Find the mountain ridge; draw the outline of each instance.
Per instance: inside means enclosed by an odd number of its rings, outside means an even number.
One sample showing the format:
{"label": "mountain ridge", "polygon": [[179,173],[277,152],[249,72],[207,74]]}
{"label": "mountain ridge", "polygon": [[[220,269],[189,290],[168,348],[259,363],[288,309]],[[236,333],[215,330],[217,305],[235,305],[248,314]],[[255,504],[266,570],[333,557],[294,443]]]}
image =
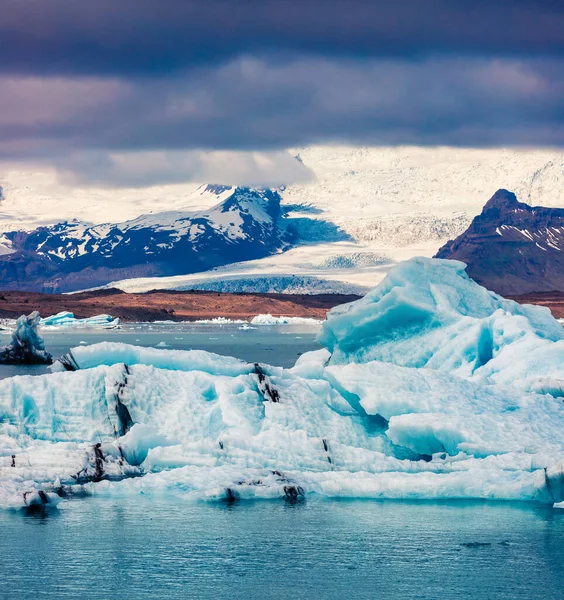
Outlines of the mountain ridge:
{"label": "mountain ridge", "polygon": [[440,248],[435,257],[460,260],[467,264],[467,274],[485,287],[503,295],[519,295],[542,292],[564,291],[564,208],[535,207],[518,201],[515,194],[505,189],[500,189],[488,200],[480,214],[475,217],[466,231]]}
{"label": "mountain ridge", "polygon": [[5,253],[0,256],[0,280],[4,289],[62,292],[109,283],[114,279],[143,276],[163,276],[199,272],[232,262],[260,258],[287,248],[292,238],[291,233],[281,227],[282,213],[278,191],[237,187],[221,202],[210,209],[199,211],[170,211],[143,215],[123,223],[90,224],[79,221],[65,221],[50,227],[45,226],[29,231],[4,232]]}
{"label": "mountain ridge", "polygon": [[[377,284],[394,264],[414,256],[433,256],[447,242],[465,231],[493,191],[501,187],[513,190],[526,204],[559,207],[564,206],[564,154],[549,150],[478,149],[402,147],[387,148],[317,147],[290,149],[315,174],[311,182],[291,183],[276,189],[282,200],[282,227],[295,243],[289,251],[268,253],[262,258],[238,262],[236,255],[225,266],[185,275],[164,276],[144,260],[135,269],[113,269],[110,284],[131,291],[166,287],[187,289],[202,285],[209,289],[269,291],[348,291],[361,293]],[[74,219],[99,224],[105,221],[121,222],[137,219],[142,214],[163,215],[173,211],[206,211],[232,194],[233,187],[222,182],[208,185],[199,183],[173,184],[137,188],[85,187],[57,179],[57,173],[8,171],[0,174],[0,183],[4,188],[4,198],[0,203],[0,256],[11,251],[11,243],[3,233],[19,229],[34,230],[40,227]],[[371,265],[366,262],[353,268],[340,268],[356,256],[386,256],[386,260]],[[76,290],[97,287],[109,277],[76,281]]]}

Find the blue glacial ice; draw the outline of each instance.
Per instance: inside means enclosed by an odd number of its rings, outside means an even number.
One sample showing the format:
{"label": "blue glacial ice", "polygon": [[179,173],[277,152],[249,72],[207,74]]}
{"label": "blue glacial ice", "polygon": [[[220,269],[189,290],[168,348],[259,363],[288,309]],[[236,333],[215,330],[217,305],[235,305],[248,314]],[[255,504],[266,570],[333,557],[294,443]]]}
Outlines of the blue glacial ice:
{"label": "blue glacial ice", "polygon": [[53,366],[52,375],[16,377],[0,382],[0,505],[15,507],[37,504],[54,504],[74,494],[123,495],[172,495],[189,500],[221,500],[283,498],[293,502],[308,496],[380,498],[472,498],[522,500],[554,504],[564,501],[564,432],[562,326],[543,308],[521,306],[488,292],[466,277],[462,263],[416,258],[394,268],[384,282],[360,301],[332,310],[319,336],[326,348],[302,355],[292,370],[246,362],[201,351],[177,351],[108,343],[75,348]]}
{"label": "blue glacial ice", "polygon": [[109,329],[118,328],[120,323],[119,319],[106,314],[101,314],[86,318],[76,318],[72,312],[64,311],[54,315],[41,319],[40,326],[44,328],[52,329],[67,328],[102,328]]}
{"label": "blue glacial ice", "polygon": [[397,265],[384,281],[359,301],[333,308],[318,340],[331,352],[330,364],[335,365],[380,361],[410,368],[422,368],[445,372],[478,382],[510,385],[526,390],[560,393],[560,387],[564,382],[564,329],[546,307],[523,305],[503,298],[478,285],[466,276],[464,263],[437,259],[415,258]]}

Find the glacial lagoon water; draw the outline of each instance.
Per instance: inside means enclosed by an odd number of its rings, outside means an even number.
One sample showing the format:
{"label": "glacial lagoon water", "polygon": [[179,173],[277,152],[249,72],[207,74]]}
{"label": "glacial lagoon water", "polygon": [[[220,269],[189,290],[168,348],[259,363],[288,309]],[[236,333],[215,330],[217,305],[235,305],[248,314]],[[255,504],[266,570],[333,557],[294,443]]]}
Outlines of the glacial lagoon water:
{"label": "glacial lagoon water", "polygon": [[[320,348],[315,341],[319,327],[307,325],[268,325],[252,326],[243,324],[153,323],[125,323],[118,329],[72,329],[40,330],[48,351],[55,357],[65,354],[69,349],[82,343],[91,344],[108,341],[155,347],[164,342],[167,348],[180,350],[199,349],[228,356],[233,356],[249,362],[260,362],[285,367],[291,367],[301,353]],[[46,366],[12,366],[0,365],[0,379],[15,375],[42,374],[47,372]],[[9,343],[10,333],[3,330],[0,334],[0,346]]]}
{"label": "glacial lagoon water", "polygon": [[[220,599],[258,598],[279,599],[312,598],[458,599],[487,600],[563,599],[564,595],[564,511],[532,504],[462,502],[332,501],[314,497],[302,502],[264,501],[233,503],[183,501],[142,496],[105,499],[92,497],[60,503],[60,509],[36,512],[0,511],[0,596],[3,600],[36,599],[67,600]],[[156,347],[163,340],[171,349],[199,348],[248,360],[290,367],[300,353],[316,348],[315,329],[293,326],[260,327],[256,329],[239,329],[240,325],[131,325],[115,331],[61,331],[45,333],[47,348],[56,356],[79,344],[110,340]],[[3,367],[0,377],[43,371]]]}
{"label": "glacial lagoon water", "polygon": [[564,587],[564,512],[527,504],[450,502],[446,503],[380,501],[376,502],[310,500],[292,505],[285,502],[187,503],[140,498],[102,500],[91,498],[63,504],[58,511],[29,514],[5,511],[0,514],[0,547],[1,597],[5,600],[33,599],[66,600],[221,599],[266,598],[270,600],[305,598],[401,599],[562,600]]}

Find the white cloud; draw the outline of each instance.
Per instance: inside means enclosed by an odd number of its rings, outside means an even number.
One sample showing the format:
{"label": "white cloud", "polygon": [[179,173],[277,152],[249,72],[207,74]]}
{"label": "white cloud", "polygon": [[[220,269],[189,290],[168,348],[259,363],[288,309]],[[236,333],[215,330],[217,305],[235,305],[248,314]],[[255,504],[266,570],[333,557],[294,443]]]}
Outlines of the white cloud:
{"label": "white cloud", "polygon": [[246,151],[154,151],[107,154],[92,152],[77,153],[59,165],[60,177],[64,183],[72,185],[101,185],[125,187],[138,187],[172,183],[181,183],[191,181],[229,185],[260,186],[272,187],[310,181],[313,176],[312,172],[287,151],[254,152]]}

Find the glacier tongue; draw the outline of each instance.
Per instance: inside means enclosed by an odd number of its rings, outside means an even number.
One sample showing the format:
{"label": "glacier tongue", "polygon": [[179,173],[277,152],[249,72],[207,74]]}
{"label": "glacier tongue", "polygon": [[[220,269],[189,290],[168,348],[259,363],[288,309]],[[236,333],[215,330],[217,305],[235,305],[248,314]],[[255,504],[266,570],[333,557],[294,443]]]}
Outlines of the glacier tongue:
{"label": "glacier tongue", "polygon": [[52,375],[16,377],[0,382],[0,506],[51,504],[74,493],[116,494],[171,494],[190,499],[286,498],[293,502],[310,494],[343,497],[390,498],[476,498],[530,500],[553,504],[564,501],[564,408],[561,402],[563,328],[543,308],[523,307],[490,293],[466,278],[462,263],[419,258],[400,265],[365,299],[332,311],[319,336],[327,348],[301,356],[292,370],[250,363],[201,351],[175,351],[106,343],[76,348],[54,365]]}

